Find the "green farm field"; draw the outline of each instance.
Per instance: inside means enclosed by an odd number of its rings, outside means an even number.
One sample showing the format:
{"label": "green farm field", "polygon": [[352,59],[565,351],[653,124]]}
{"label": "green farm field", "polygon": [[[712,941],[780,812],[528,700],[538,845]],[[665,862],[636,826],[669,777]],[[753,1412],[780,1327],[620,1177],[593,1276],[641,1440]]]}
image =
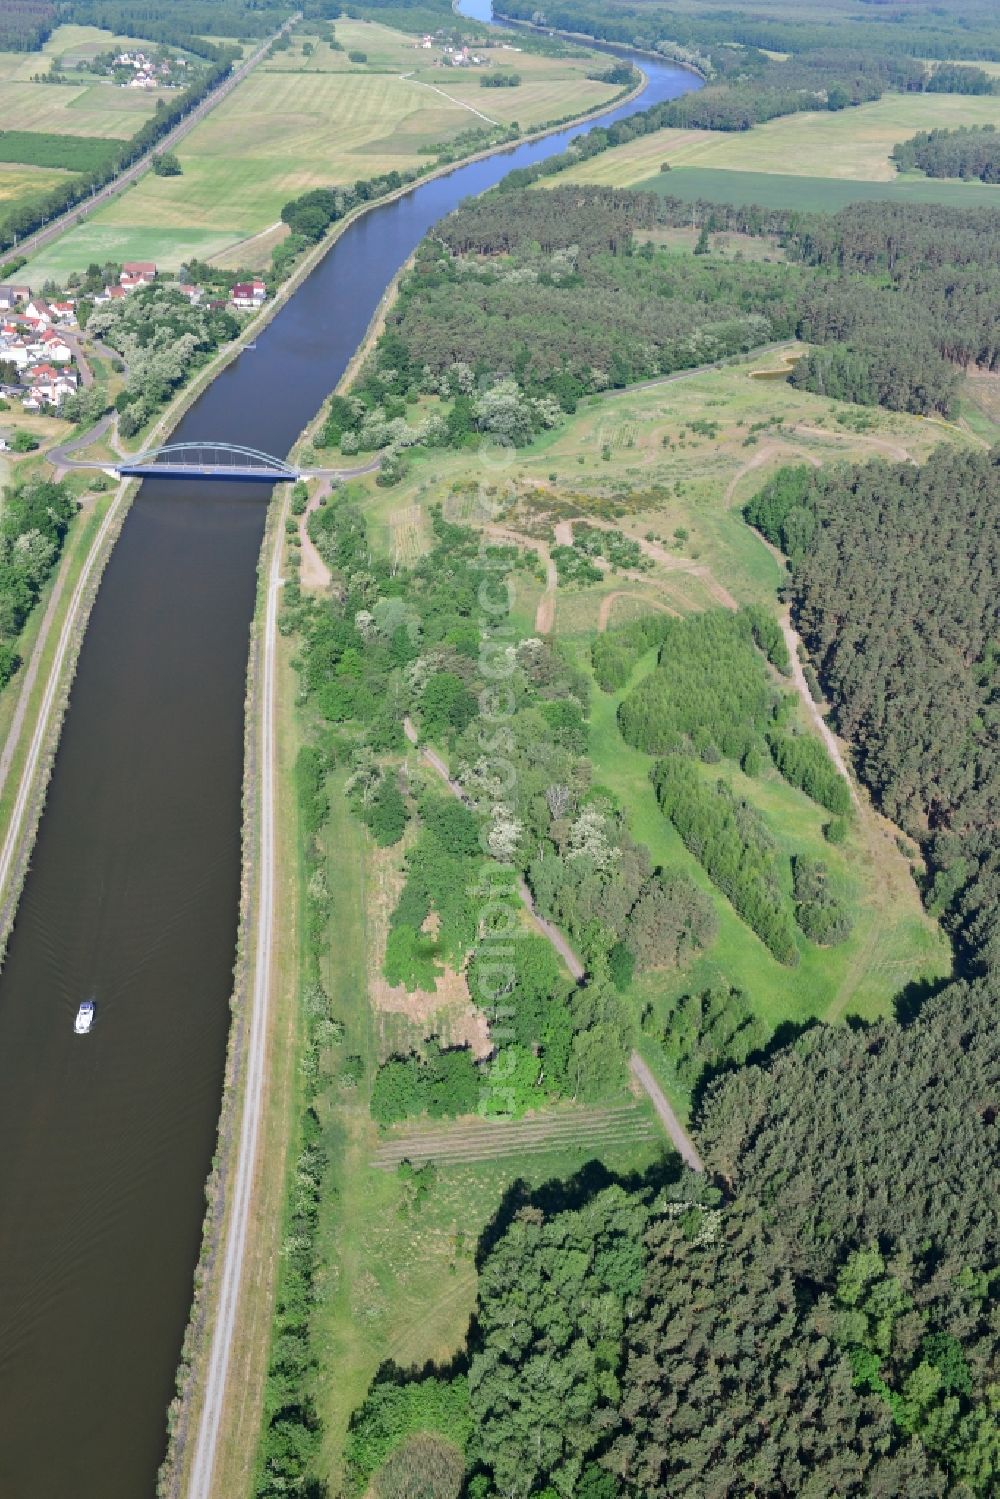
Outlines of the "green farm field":
{"label": "green farm field", "polygon": [[[854,202],[878,201],[937,204],[953,208],[988,207],[1000,205],[1000,188],[982,183],[932,179],[916,175],[899,176],[895,181],[864,181],[825,177],[801,177],[783,173],[751,172],[693,167],[680,167],[636,183],[636,188],[693,203],[699,201],[742,204],[754,203],[768,208],[826,212],[834,212]],[[546,180],[553,183],[563,180],[558,177]]]}
{"label": "green farm field", "polygon": [[122,88],[100,79],[75,85],[59,86],[5,78],[0,74],[0,129],[121,138],[131,137],[154,112],[157,98],[168,97],[170,91],[154,90],[148,92]]}
{"label": "green farm field", "polygon": [[992,123],[1000,126],[1000,96],[911,95],[887,94],[879,101],[833,113],[825,111],[782,117],[741,133],[687,129],[664,129],[603,153],[545,182],[585,181],[620,186],[643,184],[667,161],[674,168],[695,168],[731,172],[890,183],[898,176],[889,156],[894,146],[920,130]]}
{"label": "green farm field", "polygon": [[385,27],[359,22],[337,22],[337,36],[345,48],[366,51],[368,65],[351,65],[346,55],[310,38],[316,52],[306,59],[299,43],[262,65],[192,132],[177,149],[184,175],[172,179],[146,175],[141,182],[39,253],[27,272],[37,280],[61,277],[114,250],[114,257],[151,258],[173,270],[190,257],[220,254],[243,242],[276,230],[284,202],[312,187],[328,186],[429,163],[428,149],[489,121],[517,118],[524,127],[597,106],[616,92],[612,87],[584,79],[593,59],[516,58],[532,81],[515,90],[482,90],[476,78],[425,61],[433,54],[414,47],[412,38]]}

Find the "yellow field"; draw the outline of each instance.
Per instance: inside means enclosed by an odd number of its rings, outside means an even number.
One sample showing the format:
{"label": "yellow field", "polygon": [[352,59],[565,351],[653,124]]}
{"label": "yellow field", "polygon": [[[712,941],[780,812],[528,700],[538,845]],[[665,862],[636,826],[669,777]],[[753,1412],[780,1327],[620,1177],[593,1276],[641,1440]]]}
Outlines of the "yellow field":
{"label": "yellow field", "polygon": [[854,180],[891,181],[898,175],[888,156],[894,146],[919,130],[990,123],[1000,126],[1000,96],[889,95],[874,103],[836,113],[816,112],[780,118],[746,132],[665,129],[604,153],[556,177],[542,180],[548,185],[573,181],[629,186],[648,179],[667,160],[671,165]]}
{"label": "yellow field", "polygon": [[51,187],[55,187],[73,174],[59,170],[24,166],[0,162],[0,213],[17,202],[42,195]]}

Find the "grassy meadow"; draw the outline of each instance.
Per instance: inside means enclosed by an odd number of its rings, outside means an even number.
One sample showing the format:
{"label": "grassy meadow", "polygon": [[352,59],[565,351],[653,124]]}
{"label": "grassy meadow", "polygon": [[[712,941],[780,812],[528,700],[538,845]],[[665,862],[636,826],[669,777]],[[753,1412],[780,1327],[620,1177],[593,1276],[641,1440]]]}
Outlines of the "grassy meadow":
{"label": "grassy meadow", "polygon": [[[267,265],[273,241],[257,242],[277,232],[283,203],[310,188],[343,184],[392,170],[409,170],[432,161],[433,148],[492,121],[506,124],[515,118],[525,130],[545,121],[595,108],[616,93],[611,86],[586,80],[593,56],[553,59],[494,50],[493,56],[515,62],[525,81],[519,89],[482,89],[478,74],[440,66],[437,51],[424,51],[408,35],[374,23],[344,20],[335,25],[341,52],[314,37],[303,36],[262,64],[177,147],[184,175],[166,179],[150,175],[39,253],[26,273],[38,280],[57,279],[97,258],[151,258],[171,270],[192,256],[216,257],[240,247],[241,263]],[[350,63],[348,52],[364,51],[367,63]]]}
{"label": "grassy meadow", "polygon": [[[514,455],[507,470],[483,474],[473,452],[417,449],[403,483],[386,490],[364,481],[373,542],[384,553],[406,562],[429,544],[428,507],[440,502],[451,519],[475,523],[480,482],[489,502],[508,497],[498,523],[547,541],[560,517],[593,515],[611,520],[639,539],[651,534],[667,555],[651,572],[632,579],[611,575],[594,587],[557,591],[554,630],[568,638],[597,628],[602,600],[619,590],[684,611],[717,602],[720,583],[741,601],[771,602],[781,575],[777,563],[746,529],[737,508],[772,469],[783,463],[848,461],[880,456],[922,460],[941,439],[972,440],[958,427],[879,409],[858,408],[795,389],[779,376],[797,347],[789,343],[783,350],[744,358],[723,368],[685,374],[583,401],[574,417]],[[691,422],[701,419],[717,425],[713,437],[692,431]],[[616,603],[610,622],[625,617]]]}

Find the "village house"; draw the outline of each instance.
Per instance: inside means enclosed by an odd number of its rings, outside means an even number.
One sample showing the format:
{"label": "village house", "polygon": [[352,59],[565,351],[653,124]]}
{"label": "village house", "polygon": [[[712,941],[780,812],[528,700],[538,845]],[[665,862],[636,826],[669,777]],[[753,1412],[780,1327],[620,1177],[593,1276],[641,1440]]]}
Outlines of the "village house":
{"label": "village house", "polygon": [[24,319],[40,326],[50,326],[55,320],[55,314],[47,302],[42,298],[33,296],[24,309]]}
{"label": "village house", "polygon": [[194,305],[198,304],[202,299],[203,291],[201,287],[192,284],[180,283],[176,288],[178,292],[186,297]]}
{"label": "village house", "polygon": [[59,323],[72,326],[76,324],[76,313],[75,302],[71,300],[55,301],[49,304]]}
{"label": "village house", "polygon": [[126,291],[152,284],[157,276],[157,268],[154,262],[128,262],[123,265],[119,279],[120,284]]}
{"label": "village house", "polygon": [[238,283],[233,286],[230,295],[230,299],[233,306],[242,310],[254,310],[262,307],[266,299],[266,287],[262,280],[256,278],[252,281],[247,283]]}
{"label": "village house", "polygon": [[9,330],[5,328],[0,336],[0,362],[12,365],[19,371],[26,369],[30,361],[30,355],[28,347],[24,339],[20,337],[16,329]]}
{"label": "village house", "polygon": [[26,377],[26,382],[30,387],[29,392],[23,399],[22,404],[26,410],[38,410],[41,406],[46,405],[58,408],[68,396],[74,394],[77,388],[77,376],[71,371],[59,371],[49,364],[42,364],[29,371]]}
{"label": "village house", "polygon": [[23,302],[27,302],[31,297],[31,288],[26,285],[17,285],[11,284],[0,286],[0,310],[11,310]]}
{"label": "village house", "polygon": [[73,358],[73,352],[71,347],[62,336],[53,329],[48,329],[41,337],[39,341],[42,346],[44,358],[57,364],[70,363]]}

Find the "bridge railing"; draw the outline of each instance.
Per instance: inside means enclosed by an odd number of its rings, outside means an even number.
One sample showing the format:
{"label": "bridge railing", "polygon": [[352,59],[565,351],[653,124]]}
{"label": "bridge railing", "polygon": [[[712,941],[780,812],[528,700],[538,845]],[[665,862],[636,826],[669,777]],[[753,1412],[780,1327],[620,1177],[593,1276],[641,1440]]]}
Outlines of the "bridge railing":
{"label": "bridge railing", "polygon": [[169,473],[170,469],[207,472],[244,473],[248,475],[272,477],[276,480],[298,478],[298,472],[285,461],[259,450],[240,445],[206,441],[171,444],[126,458],[118,465],[120,470],[132,473]]}

